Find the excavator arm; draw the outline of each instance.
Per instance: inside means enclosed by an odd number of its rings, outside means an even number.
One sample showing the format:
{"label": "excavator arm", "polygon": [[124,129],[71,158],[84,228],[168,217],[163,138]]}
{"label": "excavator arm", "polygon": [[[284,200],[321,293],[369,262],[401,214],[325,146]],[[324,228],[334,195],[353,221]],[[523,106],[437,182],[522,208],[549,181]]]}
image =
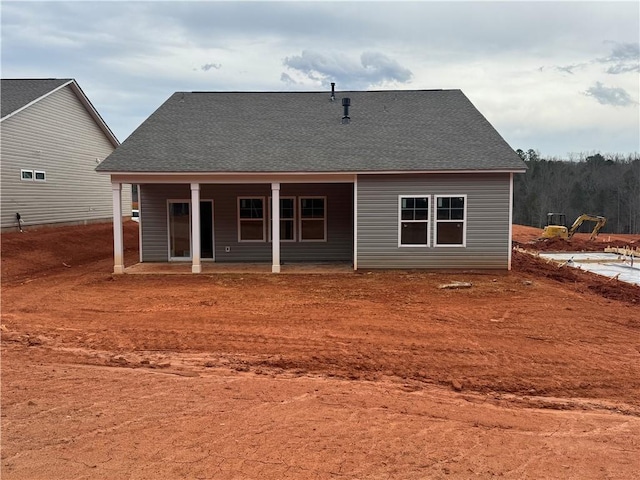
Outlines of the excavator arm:
{"label": "excavator arm", "polygon": [[602,216],[586,214],[582,214],[575,220],[573,224],[569,229],[568,234],[568,238],[571,238],[576,232],[581,225],[586,221],[591,221],[596,223],[590,237],[590,240],[594,240],[597,236],[599,232],[603,227],[606,223],[606,218]]}

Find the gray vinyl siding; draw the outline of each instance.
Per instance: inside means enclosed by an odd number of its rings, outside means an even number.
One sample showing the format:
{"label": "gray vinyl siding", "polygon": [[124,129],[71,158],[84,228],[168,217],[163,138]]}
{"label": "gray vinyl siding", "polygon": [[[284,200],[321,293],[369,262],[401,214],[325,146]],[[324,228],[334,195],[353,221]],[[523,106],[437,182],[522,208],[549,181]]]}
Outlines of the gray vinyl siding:
{"label": "gray vinyl siding", "polygon": [[[114,150],[113,146],[68,85],[1,122],[1,228],[17,227],[16,213],[20,213],[24,226],[63,223],[80,223],[111,219],[113,214],[111,183],[109,176],[95,172],[96,159],[102,160]],[[41,182],[21,180],[21,169],[46,171],[46,182]],[[127,184],[123,189],[123,215],[131,216],[131,188]]]}
{"label": "gray vinyl siding", "polygon": [[163,184],[153,184],[149,185],[140,185],[138,193],[139,199],[139,217],[142,241],[142,262],[168,262],[168,226],[167,222],[168,208],[167,200],[179,200],[190,201],[190,186],[186,184],[173,185]]}
{"label": "gray vinyl siding", "polygon": [[[337,261],[353,261],[353,184],[282,184],[280,193],[281,197],[296,197],[296,205],[299,197],[314,196],[326,196],[327,242],[281,242],[281,263]],[[202,184],[200,194],[201,201],[213,199],[215,262],[272,262],[272,242],[238,242],[238,197],[265,197],[266,201],[271,194],[270,184],[246,184],[208,185]],[[142,232],[142,261],[147,262],[168,261],[167,200],[190,200],[190,185],[149,184],[140,186],[140,221]]]}
{"label": "gray vinyl siding", "polygon": [[[482,269],[504,269],[508,268],[509,238],[509,204],[510,174],[480,174],[358,175],[357,202],[358,207],[357,224],[358,237],[357,258],[359,269],[375,268]],[[436,195],[460,195],[467,194],[466,247],[434,246],[435,224],[433,207]],[[399,195],[430,195],[430,247],[398,247],[398,209]]]}

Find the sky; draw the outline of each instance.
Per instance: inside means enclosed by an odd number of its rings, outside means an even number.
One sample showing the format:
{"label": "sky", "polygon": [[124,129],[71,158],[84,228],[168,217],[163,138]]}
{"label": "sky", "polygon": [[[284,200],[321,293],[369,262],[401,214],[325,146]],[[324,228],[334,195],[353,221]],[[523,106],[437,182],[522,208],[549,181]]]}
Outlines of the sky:
{"label": "sky", "polygon": [[337,90],[378,90],[461,89],[514,149],[534,149],[544,156],[573,159],[596,152],[627,155],[640,152],[640,3],[635,1],[614,2],[574,1],[494,2],[476,1],[350,2],[140,1],[54,1],[42,2],[1,0],[1,78],[74,78],[120,141],[124,140],[175,91],[328,91],[333,81]]}

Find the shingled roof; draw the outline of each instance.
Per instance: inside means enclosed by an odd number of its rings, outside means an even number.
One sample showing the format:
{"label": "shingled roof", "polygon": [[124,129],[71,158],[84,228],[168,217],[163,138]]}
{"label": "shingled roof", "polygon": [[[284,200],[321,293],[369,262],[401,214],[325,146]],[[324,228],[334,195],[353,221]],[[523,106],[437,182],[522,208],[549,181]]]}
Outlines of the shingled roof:
{"label": "shingled roof", "polygon": [[[523,171],[526,167],[513,150],[460,90],[434,90],[404,91],[353,91],[336,93],[336,101],[331,101],[329,92],[176,92],[98,166],[97,170],[107,172],[248,172],[376,172],[486,170]],[[350,123],[342,124],[343,109],[341,98],[351,98]]]}
{"label": "shingled roof", "polygon": [[69,87],[76,95],[78,99],[84,106],[111,143],[116,147],[120,144],[118,140],[74,79],[2,79],[0,83],[1,122],[17,114],[25,108],[55,92],[62,87]]}
{"label": "shingled roof", "polygon": [[2,118],[20,109],[34,101],[51,92],[59,87],[72,81],[72,79],[2,79],[0,83],[1,116]]}

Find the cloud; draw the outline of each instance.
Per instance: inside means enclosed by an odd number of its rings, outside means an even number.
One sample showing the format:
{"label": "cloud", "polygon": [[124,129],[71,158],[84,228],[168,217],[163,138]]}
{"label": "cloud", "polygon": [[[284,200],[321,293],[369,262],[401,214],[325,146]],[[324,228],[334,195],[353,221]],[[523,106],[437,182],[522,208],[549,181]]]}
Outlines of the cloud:
{"label": "cloud", "polygon": [[223,66],[221,64],[209,63],[201,66],[200,69],[205,72],[211,70],[212,68],[218,70]]}
{"label": "cloud", "polygon": [[615,87],[606,87],[600,82],[596,82],[596,84],[588,89],[585,93],[585,95],[594,97],[601,105],[626,106],[637,104],[623,88]]}
{"label": "cloud", "polygon": [[298,82],[295,81],[291,76],[284,72],[282,72],[280,79],[282,82],[290,85],[294,85],[298,83]]}
{"label": "cloud", "polygon": [[576,63],[578,64],[574,64],[563,66],[555,66],[554,69],[561,72],[567,73],[572,75],[574,74],[574,70],[582,69],[588,65],[588,63]]}
{"label": "cloud", "polygon": [[617,74],[640,71],[640,44],[634,43],[616,43],[611,53],[608,57],[600,58],[596,59],[597,62],[610,65],[606,72],[610,74]]}
{"label": "cloud", "polygon": [[[300,55],[285,57],[283,64],[290,69],[308,79],[326,86],[332,81],[338,82],[344,88],[365,88],[390,82],[407,83],[412,77],[412,71],[402,66],[395,60],[379,52],[362,52],[359,62],[342,54],[324,55],[315,51],[304,50]],[[288,79],[292,77],[287,75]]]}

